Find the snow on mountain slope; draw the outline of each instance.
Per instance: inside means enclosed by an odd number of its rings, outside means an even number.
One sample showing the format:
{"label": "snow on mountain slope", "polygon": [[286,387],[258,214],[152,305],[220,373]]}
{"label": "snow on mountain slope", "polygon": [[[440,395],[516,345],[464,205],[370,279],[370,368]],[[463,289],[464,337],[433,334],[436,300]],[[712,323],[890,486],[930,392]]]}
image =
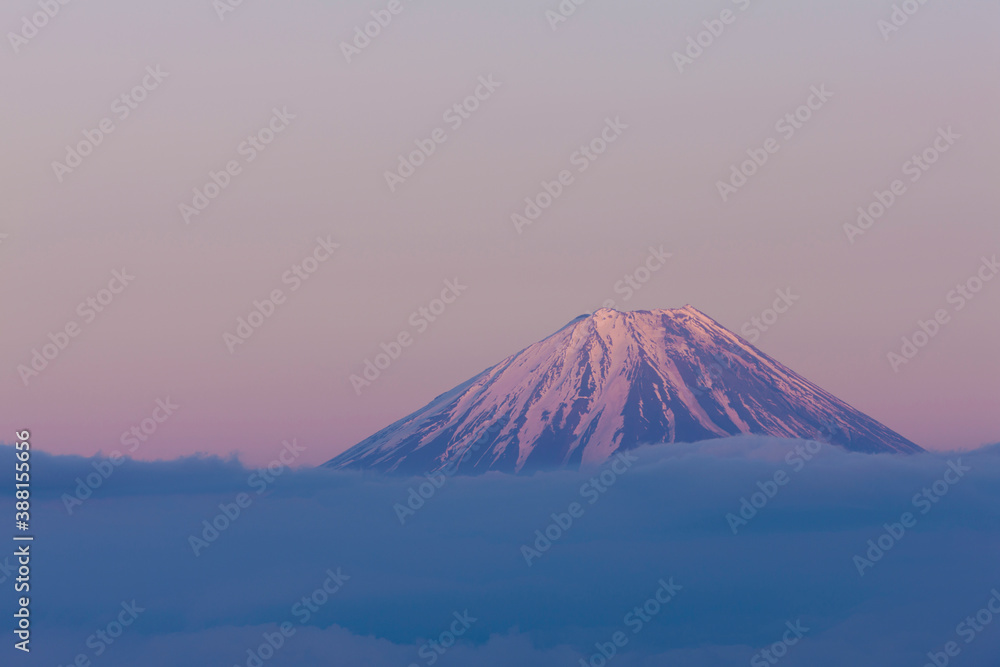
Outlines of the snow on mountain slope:
{"label": "snow on mountain slope", "polygon": [[820,439],[860,452],[917,452],[921,448],[778,363],[695,308],[688,306],[680,309],[626,312],[605,309],[577,318],[556,333],[514,355],[433,400],[430,404],[375,434],[328,462],[326,466],[415,474],[437,471],[450,464],[466,474],[495,470],[516,473],[602,462],[618,451],[652,443],[690,442],[745,433],[794,438]]}

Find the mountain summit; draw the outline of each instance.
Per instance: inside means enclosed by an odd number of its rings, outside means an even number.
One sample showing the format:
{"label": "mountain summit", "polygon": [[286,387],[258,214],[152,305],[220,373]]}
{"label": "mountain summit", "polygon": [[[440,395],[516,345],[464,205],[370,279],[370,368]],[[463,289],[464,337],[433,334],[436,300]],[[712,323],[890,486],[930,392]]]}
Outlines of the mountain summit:
{"label": "mountain summit", "polygon": [[469,474],[493,470],[516,473],[602,462],[618,452],[651,443],[690,442],[741,434],[824,440],[857,452],[918,452],[921,448],[785,367],[692,306],[677,309],[627,312],[605,309],[578,318],[550,336],[512,356],[433,400],[426,406],[368,438],[325,464],[331,467],[414,474],[438,471],[448,466]]}

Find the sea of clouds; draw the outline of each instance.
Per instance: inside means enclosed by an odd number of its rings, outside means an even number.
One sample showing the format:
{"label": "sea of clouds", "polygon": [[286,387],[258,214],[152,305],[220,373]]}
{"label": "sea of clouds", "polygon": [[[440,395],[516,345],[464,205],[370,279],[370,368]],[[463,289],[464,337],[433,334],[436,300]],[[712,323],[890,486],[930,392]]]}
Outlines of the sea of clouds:
{"label": "sea of clouds", "polygon": [[[971,667],[993,665],[1000,648],[1000,617],[983,622],[1000,585],[1000,445],[966,453],[902,456],[852,454],[837,448],[753,436],[694,444],[647,447],[609,467],[523,476],[400,478],[275,466],[265,474],[213,456],[160,462],[125,461],[95,483],[109,468],[101,460],[33,453],[32,653],[15,652],[10,633],[0,651],[3,664],[62,666],[85,663],[97,666],[190,667],[352,666],[615,667],[766,665],[917,667],[941,661]],[[14,609],[12,547],[0,553],[0,606]],[[0,469],[13,470],[13,448],[1,447]],[[11,485],[5,483],[0,505],[13,509]]]}

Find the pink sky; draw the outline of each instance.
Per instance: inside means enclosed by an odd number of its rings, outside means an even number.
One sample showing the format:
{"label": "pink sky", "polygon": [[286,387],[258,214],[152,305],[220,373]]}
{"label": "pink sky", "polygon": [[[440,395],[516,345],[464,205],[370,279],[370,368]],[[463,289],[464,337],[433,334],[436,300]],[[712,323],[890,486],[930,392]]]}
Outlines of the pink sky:
{"label": "pink sky", "polygon": [[[544,15],[553,2],[404,2],[402,12],[349,64],[339,46],[388,2],[283,4],[247,1],[220,21],[210,2],[142,3],[69,3],[16,52],[7,37],[0,47],[4,159],[0,248],[3,336],[0,393],[3,440],[28,427],[35,445],[52,452],[90,454],[121,449],[120,434],[152,415],[159,397],[181,406],[133,454],[143,459],[238,451],[249,463],[269,462],[290,437],[309,448],[302,460],[318,464],[485,368],[613,298],[620,309],[672,308],[691,303],[736,332],[772,305],[775,290],[789,288],[801,298],[755,343],[766,353],[922,446],[935,449],[969,448],[1000,440],[999,278],[958,311],[947,295],[1000,250],[997,204],[1000,92],[992,83],[1000,58],[995,32],[1000,6],[968,0],[927,5],[885,41],[877,23],[891,14],[891,2],[786,4],[589,2],[553,31]],[[286,297],[270,319],[231,355],[223,336],[276,288]],[[899,178],[907,187],[883,218],[850,244],[842,227]],[[725,203],[716,183],[773,136],[781,148]],[[403,332],[414,341],[359,397],[348,379]],[[574,176],[555,203],[519,235],[510,219],[565,169]],[[886,356],[943,308],[949,320],[911,362],[894,372]],[[735,18],[695,62],[679,73],[673,55],[727,7]],[[51,166],[106,117],[115,128],[61,183]],[[384,174],[439,127],[447,139],[392,193]],[[187,225],[178,208],[233,160],[239,169],[226,189]],[[80,331],[27,387],[16,369],[72,322]],[[673,256],[626,303],[614,286],[661,245]],[[948,126],[961,137],[914,183],[903,165]],[[786,141],[775,125],[823,84],[834,94]],[[583,173],[573,154],[601,133],[609,117],[629,126]],[[455,279],[468,287],[424,332],[410,318]],[[297,290],[281,276],[316,250],[318,236],[340,245]],[[92,321],[78,307],[124,269],[136,278]],[[457,128],[444,114],[492,76],[499,84]],[[127,116],[114,101],[141,83],[157,65],[166,75]],[[18,31],[39,5],[17,0],[0,10],[2,32]],[[240,146],[272,121],[275,108],[287,110],[283,128],[262,151]]]}

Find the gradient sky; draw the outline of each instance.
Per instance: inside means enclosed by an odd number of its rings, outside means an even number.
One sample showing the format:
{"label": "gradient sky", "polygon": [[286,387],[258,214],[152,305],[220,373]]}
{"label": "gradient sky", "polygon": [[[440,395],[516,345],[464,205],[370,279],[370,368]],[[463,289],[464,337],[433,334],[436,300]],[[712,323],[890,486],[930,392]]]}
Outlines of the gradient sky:
{"label": "gradient sky", "polygon": [[[349,65],[338,47],[387,2],[246,2],[220,20],[209,1],[69,3],[16,54],[6,37],[0,47],[3,216],[0,220],[2,439],[30,427],[35,446],[52,452],[90,454],[121,449],[120,434],[151,415],[159,397],[182,406],[132,455],[153,460],[197,452],[240,453],[248,463],[269,462],[291,436],[308,447],[306,462],[318,464],[482,370],[614,297],[625,310],[696,306],[734,331],[769,307],[778,288],[790,288],[801,300],[756,342],[763,351],[922,446],[935,449],[969,448],[1000,440],[999,279],[988,284],[911,362],[894,373],[885,356],[946,303],[946,295],[1000,249],[996,155],[1000,147],[997,26],[1000,5],[970,0],[926,5],[886,42],[876,24],[890,15],[892,2],[751,2],[745,12],[731,2],[588,2],[553,32],[544,14],[558,2],[405,2],[403,12]],[[222,340],[254,301],[283,286],[280,276],[328,235],[342,247],[233,355]],[[608,116],[630,127],[531,227],[518,234],[509,218],[601,130]],[[723,204],[715,183],[775,132],[775,123],[822,84],[835,94],[734,197]],[[902,165],[950,125],[962,138],[865,234],[849,244],[842,226],[902,174]],[[274,107],[286,107],[297,118],[188,226],[177,207],[238,153],[242,140],[268,123]],[[359,397],[347,379],[402,331],[414,332],[408,317],[456,278],[469,289]],[[112,103],[158,64],[169,76],[62,184],[50,165],[111,112]],[[447,128],[448,139],[407,182],[391,194],[382,174],[437,127]],[[26,388],[16,369],[70,321],[82,323],[80,335]],[[728,7],[736,21],[681,74],[671,55]],[[124,266],[136,279],[93,323],[85,324],[76,307]],[[615,294],[614,283],[643,263],[652,244],[674,255],[628,303]],[[502,86],[459,129],[450,130],[441,115],[491,74]],[[0,11],[4,35],[39,8],[27,0],[11,0]]]}

